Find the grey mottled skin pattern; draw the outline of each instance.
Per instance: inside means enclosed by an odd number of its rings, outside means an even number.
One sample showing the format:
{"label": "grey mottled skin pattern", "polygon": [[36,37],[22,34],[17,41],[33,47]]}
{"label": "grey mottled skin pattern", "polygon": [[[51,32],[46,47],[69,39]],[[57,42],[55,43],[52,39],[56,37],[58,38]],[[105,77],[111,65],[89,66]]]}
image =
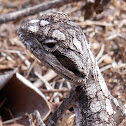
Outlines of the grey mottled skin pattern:
{"label": "grey mottled skin pattern", "polygon": [[56,111],[50,120],[47,124],[49,126],[55,126],[57,121],[55,118],[58,119],[61,114],[67,109],[74,105],[74,109],[76,114],[76,122],[77,126],[114,126],[115,124],[113,117],[113,109],[110,102],[108,89],[95,60],[94,56],[93,56],[88,43],[84,34],[81,28],[77,26],[74,22],[72,22],[66,14],[62,13],[51,13],[43,15],[39,18],[28,21],[19,29],[19,37],[28,50],[38,58],[42,62],[47,66],[51,68],[60,75],[66,79],[74,85],[67,97],[61,105]]}

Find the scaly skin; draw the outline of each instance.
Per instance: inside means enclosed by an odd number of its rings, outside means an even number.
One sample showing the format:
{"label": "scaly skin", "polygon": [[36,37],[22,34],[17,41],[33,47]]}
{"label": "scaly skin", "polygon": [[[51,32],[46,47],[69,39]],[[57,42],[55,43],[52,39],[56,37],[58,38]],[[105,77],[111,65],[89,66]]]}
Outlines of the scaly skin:
{"label": "scaly skin", "polygon": [[113,109],[110,102],[109,97],[109,93],[105,82],[98,67],[94,57],[90,49],[89,45],[83,32],[81,28],[77,26],[74,22],[72,22],[66,14],[62,13],[50,13],[41,16],[40,18],[31,20],[26,22],[19,30],[19,36],[21,40],[29,51],[33,54],[42,62],[47,66],[53,69],[57,73],[66,79],[73,84],[73,86],[70,92],[59,108],[57,109],[49,120],[46,126],[55,126],[60,116],[69,108],[73,106],[75,111],[76,117],[76,126],[114,126],[115,124],[113,117]]}

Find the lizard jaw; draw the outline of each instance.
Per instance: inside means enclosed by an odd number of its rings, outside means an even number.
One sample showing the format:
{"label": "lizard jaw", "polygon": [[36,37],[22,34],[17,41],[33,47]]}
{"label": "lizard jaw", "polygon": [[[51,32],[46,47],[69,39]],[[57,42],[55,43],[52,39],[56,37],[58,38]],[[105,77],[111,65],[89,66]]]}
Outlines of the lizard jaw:
{"label": "lizard jaw", "polygon": [[[66,79],[73,82],[77,83],[81,84],[79,83],[85,82],[86,78],[85,80],[86,76],[87,75],[83,73],[85,72],[81,72],[78,67],[78,66],[75,61],[74,61],[67,56],[66,56],[61,53],[59,52],[61,51],[56,50],[58,51],[55,51],[52,53],[55,57],[58,62],[59,62],[60,66],[64,68],[65,70],[66,68],[66,72],[62,72],[62,75],[63,73]],[[64,74],[67,73],[69,74]]]}

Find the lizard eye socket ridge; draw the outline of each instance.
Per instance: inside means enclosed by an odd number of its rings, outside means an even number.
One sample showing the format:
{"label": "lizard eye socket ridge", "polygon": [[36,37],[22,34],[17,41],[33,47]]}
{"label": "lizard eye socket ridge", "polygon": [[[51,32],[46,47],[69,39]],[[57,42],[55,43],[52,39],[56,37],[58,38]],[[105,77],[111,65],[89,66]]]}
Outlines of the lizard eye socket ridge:
{"label": "lizard eye socket ridge", "polygon": [[57,42],[55,39],[47,39],[42,42],[46,50],[51,52],[55,51],[58,47]]}

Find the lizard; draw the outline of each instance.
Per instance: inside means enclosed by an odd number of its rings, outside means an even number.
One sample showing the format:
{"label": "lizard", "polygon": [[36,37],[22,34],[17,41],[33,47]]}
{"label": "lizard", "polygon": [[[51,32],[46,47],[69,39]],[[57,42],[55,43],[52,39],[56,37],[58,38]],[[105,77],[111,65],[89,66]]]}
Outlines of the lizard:
{"label": "lizard", "polygon": [[69,93],[60,106],[56,110],[48,121],[46,125],[49,126],[55,126],[58,120],[63,113],[68,109],[73,106],[75,112],[76,118],[76,126],[115,126],[116,124],[114,118],[114,112],[110,100],[110,95],[105,81],[100,71],[94,56],[91,50],[88,42],[84,34],[82,29],[73,22],[68,16],[68,15],[61,12],[56,13],[49,13],[45,14],[38,18],[27,21],[19,28],[18,35],[20,39],[28,50],[44,64],[48,67],[52,69],[57,73],[68,81],[73,85]]}

